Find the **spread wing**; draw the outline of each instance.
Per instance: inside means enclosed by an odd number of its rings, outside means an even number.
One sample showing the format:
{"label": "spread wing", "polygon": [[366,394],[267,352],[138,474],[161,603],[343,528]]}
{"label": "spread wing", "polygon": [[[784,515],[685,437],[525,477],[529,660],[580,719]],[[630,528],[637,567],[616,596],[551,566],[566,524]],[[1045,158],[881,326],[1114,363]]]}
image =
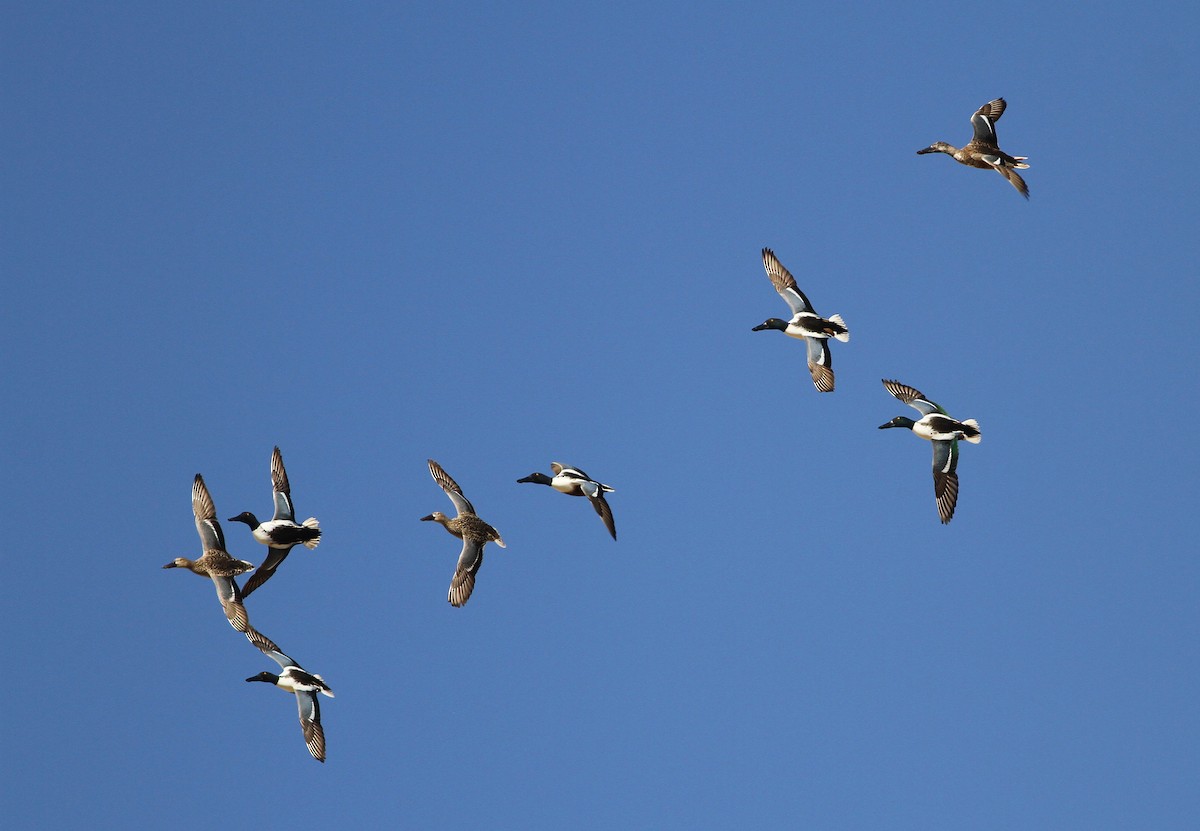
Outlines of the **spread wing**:
{"label": "spread wing", "polygon": [[459,486],[444,470],[436,461],[429,459],[428,464],[430,472],[435,481],[448,495],[455,507],[459,515],[475,513],[473,507],[463,494]]}
{"label": "spread wing", "polygon": [[197,530],[201,540],[203,552],[214,549],[222,551],[226,550],[222,529],[216,516],[215,506],[201,474],[196,474],[193,485],[192,496],[192,505]]}
{"label": "spread wing", "polygon": [[940,519],[943,524],[948,524],[954,515],[959,489],[956,468],[959,453],[957,440],[952,441],[933,441],[933,475],[935,495]]}
{"label": "spread wing", "polygon": [[596,512],[601,518],[605,526],[614,540],[617,539],[615,524],[611,510],[604,496],[604,492],[600,489],[594,496],[589,494],[589,500]]}
{"label": "spread wing", "polygon": [[767,273],[775,289],[788,304],[791,309],[793,316],[801,312],[814,312],[811,304],[808,299],[798,287],[794,278],[778,259],[772,250],[765,247],[762,251],[763,263]]}
{"label": "spread wing", "polygon": [[316,691],[299,691],[295,693],[298,704],[299,718],[308,750],[315,759],[321,762],[325,762],[325,740],[322,726],[320,722],[320,707]]}
{"label": "spread wing", "polygon": [[998,172],[1005,177],[1008,182],[1013,185],[1024,198],[1029,199],[1029,190],[1028,186],[1022,177],[1014,170],[1010,167],[992,160],[998,157],[984,156],[985,161],[993,165]]}
{"label": "spread wing", "polygon": [[888,392],[904,403],[914,408],[924,416],[936,412],[945,414],[941,407],[931,401],[916,389],[894,380],[884,379],[882,382]]}
{"label": "spread wing", "polygon": [[268,547],[268,556],[248,580],[242,590],[242,597],[247,597],[254,591],[272,577],[279,566],[287,556],[292,547],[286,548]]}
{"label": "spread wing", "polygon": [[256,647],[265,653],[276,652],[282,655],[279,647],[266,636],[259,632],[251,626],[247,626],[245,633],[248,640]]}
{"label": "spread wing", "polygon": [[273,519],[294,521],[294,508],[291,501],[290,492],[290,486],[280,450],[277,445],[272,452],[271,471],[274,505],[274,512]]}
{"label": "spread wing", "polygon": [[829,392],[834,390],[835,383],[831,355],[827,339],[806,337],[808,356],[808,367],[815,386],[819,392]]}
{"label": "spread wing", "polygon": [[300,668],[296,661],[285,654],[274,644],[267,639],[266,644],[267,649],[262,646],[259,647],[263,652],[280,666],[281,670],[285,670],[290,667],[295,667]]}
{"label": "spread wing", "polygon": [[248,617],[242,601],[242,595],[236,582],[232,576],[215,575],[210,572],[210,577],[215,587],[218,598],[223,608],[228,621],[236,631],[245,633],[249,630]]}
{"label": "spread wing", "polygon": [[484,542],[464,538],[461,552],[448,594],[448,600],[454,607],[461,607],[468,601],[473,591],[476,575],[482,563]]}
{"label": "spread wing", "polygon": [[998,98],[987,103],[972,115],[971,122],[974,129],[974,141],[995,145],[997,141],[995,130],[995,122],[999,120],[1006,107],[1006,101],[1002,98]]}

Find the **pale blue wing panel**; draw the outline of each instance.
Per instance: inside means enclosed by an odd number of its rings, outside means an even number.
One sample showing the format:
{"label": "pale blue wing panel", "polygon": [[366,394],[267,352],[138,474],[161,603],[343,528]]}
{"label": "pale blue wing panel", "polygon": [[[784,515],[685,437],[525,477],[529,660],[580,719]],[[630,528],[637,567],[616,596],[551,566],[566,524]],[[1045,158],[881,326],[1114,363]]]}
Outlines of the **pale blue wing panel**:
{"label": "pale blue wing panel", "polygon": [[275,510],[273,518],[277,520],[282,519],[294,521],[294,509],[290,497],[290,486],[280,450],[277,445],[273,451],[271,465],[271,476]]}
{"label": "pale blue wing panel", "polygon": [[192,504],[197,530],[204,550],[215,549],[225,551],[225,543],[222,530],[216,515],[215,506],[201,474],[196,474],[193,485],[192,496]]}
{"label": "pale blue wing panel", "polygon": [[793,316],[801,312],[814,312],[811,304],[808,299],[798,287],[794,278],[778,259],[771,249],[764,248],[762,252],[764,267],[776,290],[792,310]]}
{"label": "pale blue wing panel", "polygon": [[935,493],[940,519],[943,524],[949,523],[953,516],[955,510],[959,489],[956,469],[959,451],[957,441],[933,441],[933,476]]}
{"label": "pale blue wing panel", "polygon": [[996,144],[995,122],[999,120],[1006,107],[1005,99],[1001,98],[989,102],[981,107],[971,118],[971,122],[974,129],[974,140],[992,145]]}
{"label": "pale blue wing panel", "polygon": [[436,461],[429,459],[428,464],[432,476],[438,484],[446,493],[451,500],[459,514],[475,514],[472,504],[467,500],[458,484],[441,467]]}
{"label": "pale blue wing panel", "polygon": [[275,491],[273,495],[274,499],[274,511],[273,520],[280,520],[295,521],[294,510],[290,496],[288,492]]}
{"label": "pale blue wing panel", "polygon": [[927,399],[920,391],[897,381],[884,379],[882,383],[889,393],[904,403],[914,408],[924,416],[936,412],[945,413],[937,404]]}
{"label": "pale blue wing panel", "polygon": [[806,337],[809,370],[814,384],[820,393],[833,391],[835,383],[831,355],[827,339]]}

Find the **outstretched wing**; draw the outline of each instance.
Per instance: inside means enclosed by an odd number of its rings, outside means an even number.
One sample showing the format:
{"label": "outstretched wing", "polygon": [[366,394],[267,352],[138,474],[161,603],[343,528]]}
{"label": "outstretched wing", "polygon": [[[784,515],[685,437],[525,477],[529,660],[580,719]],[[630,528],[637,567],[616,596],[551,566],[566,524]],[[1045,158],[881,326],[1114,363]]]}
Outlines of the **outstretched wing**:
{"label": "outstretched wing", "polygon": [[999,120],[1006,107],[1006,102],[1002,97],[989,102],[984,105],[972,115],[971,120],[974,130],[974,141],[995,145],[997,141],[995,130],[995,122]]}
{"label": "outstretched wing", "polygon": [[272,641],[252,626],[247,626],[245,633],[248,640],[256,647],[265,653],[271,651],[276,652],[282,655],[280,648]]}
{"label": "outstretched wing", "polygon": [[597,513],[601,518],[605,526],[614,540],[616,540],[617,536],[614,519],[610,507],[605,499],[603,490],[598,490],[595,495],[588,494],[590,502]]}
{"label": "outstretched wing", "polygon": [[835,382],[830,349],[829,348],[827,339],[806,337],[808,356],[808,367],[815,386],[819,392],[829,392],[834,390]]}
{"label": "outstretched wing", "polygon": [[894,380],[883,379],[882,383],[887,391],[904,403],[914,408],[923,415],[928,415],[935,412],[946,414],[944,410],[916,389]]}
{"label": "outstretched wing", "polygon": [[461,488],[436,461],[429,459],[428,464],[430,472],[435,481],[446,493],[454,504],[459,515],[475,513],[473,507],[463,494]]}
{"label": "outstretched wing", "polygon": [[793,316],[801,312],[814,312],[811,304],[808,299],[798,287],[794,278],[778,259],[772,250],[765,247],[762,251],[763,263],[767,273],[775,289],[788,304],[791,309]]}
{"label": "outstretched wing", "polygon": [[1016,189],[1024,198],[1029,199],[1029,189],[1023,178],[997,156],[985,155],[984,160],[993,165],[998,172]]}
{"label": "outstretched wing", "polygon": [[238,632],[246,633],[249,628],[248,617],[242,601],[242,595],[236,582],[232,576],[224,576],[210,573],[210,577],[215,587],[218,598],[223,608],[230,625]]}
{"label": "outstretched wing", "polygon": [[299,719],[301,723],[306,744],[311,755],[317,760],[323,763],[325,759],[325,740],[322,726],[320,722],[320,705],[315,691],[297,691],[295,695],[298,703]]}
{"label": "outstretched wing", "polygon": [[274,644],[264,638],[266,642],[263,646],[259,646],[260,650],[278,664],[283,671],[291,667],[300,668],[299,664],[293,659],[285,654]]}
{"label": "outstretched wing", "polygon": [[948,524],[954,515],[959,489],[956,468],[959,453],[957,440],[951,441],[933,441],[933,475],[935,495],[941,524]]}
{"label": "outstretched wing", "polygon": [[280,451],[277,445],[273,451],[271,463],[271,471],[274,505],[274,512],[273,519],[294,521],[294,509],[290,495],[290,486]]}
{"label": "outstretched wing", "polygon": [[473,591],[476,577],[482,562],[484,542],[463,538],[463,546],[448,593],[448,600],[454,607],[461,607],[468,601]]}
{"label": "outstretched wing", "polygon": [[552,472],[556,475],[564,475],[571,478],[587,481],[591,481],[591,478],[583,471],[576,467],[566,466],[558,462],[551,462],[551,466]]}
{"label": "outstretched wing", "polygon": [[285,548],[268,547],[268,556],[248,580],[242,590],[243,599],[249,595],[273,576],[276,570],[290,552],[292,546]]}
{"label": "outstretched wing", "polygon": [[214,549],[226,551],[222,529],[216,516],[215,506],[201,474],[196,474],[193,485],[192,496],[192,504],[196,527],[202,543],[202,549],[206,551]]}

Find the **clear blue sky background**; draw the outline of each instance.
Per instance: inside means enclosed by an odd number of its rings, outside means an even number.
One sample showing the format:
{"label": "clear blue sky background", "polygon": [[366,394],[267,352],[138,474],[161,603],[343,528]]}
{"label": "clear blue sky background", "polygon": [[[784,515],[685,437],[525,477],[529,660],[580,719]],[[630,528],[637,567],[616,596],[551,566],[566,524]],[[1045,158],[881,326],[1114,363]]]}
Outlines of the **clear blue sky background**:
{"label": "clear blue sky background", "polygon": [[[1198,78],[1195,4],[954,4],[536,3],[176,4],[5,4],[3,32],[3,422],[5,778],[0,809],[13,828],[244,828],[286,821],[316,828],[445,828],[1194,829],[1200,824],[1196,506],[1198,172],[1188,140]],[[323,708],[329,763],[308,757],[289,696],[242,679],[275,666],[228,627],[207,582],[160,565],[198,550],[189,501],[192,475],[205,474],[221,517],[268,510],[271,445],[283,448],[299,513],[320,517],[326,536],[318,551],[299,550],[247,605],[253,622],[338,692]],[[983,444],[963,447],[958,517],[938,525],[926,442],[876,426],[909,410],[883,391],[881,377],[896,377],[983,426]],[[786,310],[761,269],[760,247],[772,246],[822,313],[845,315],[854,339],[834,346],[838,391],[817,395],[798,342],[750,327]],[[510,546],[489,551],[472,601],[459,611],[444,600],[459,544],[419,516],[450,506],[425,469],[439,459]],[[1010,102],[998,132],[1005,150],[1030,157],[1028,203],[997,175],[914,152],[937,139],[965,143],[972,111],[997,95]],[[616,544],[584,502],[514,481],[554,460],[575,464],[615,487]],[[233,555],[262,560],[244,526],[225,523]]]}

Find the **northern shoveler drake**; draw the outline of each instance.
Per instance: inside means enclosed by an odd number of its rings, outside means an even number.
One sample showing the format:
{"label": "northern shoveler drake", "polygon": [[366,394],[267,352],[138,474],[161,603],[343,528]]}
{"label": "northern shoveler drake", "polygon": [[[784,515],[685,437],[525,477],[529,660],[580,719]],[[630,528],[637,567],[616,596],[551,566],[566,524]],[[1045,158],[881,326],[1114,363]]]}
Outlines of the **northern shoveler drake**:
{"label": "northern shoveler drake", "polygon": [[547,485],[562,493],[573,496],[586,496],[596,512],[601,518],[613,539],[617,538],[612,512],[604,497],[604,493],[615,491],[612,487],[595,481],[580,469],[565,466],[558,462],[552,462],[551,467],[554,474],[552,478],[538,471],[516,481],[519,483],[534,483]]}
{"label": "northern shoveler drake", "polygon": [[244,523],[251,528],[254,539],[270,548],[265,560],[243,587],[243,598],[248,596],[271,577],[295,545],[301,544],[310,549],[315,549],[319,543],[321,535],[318,519],[311,517],[300,524],[296,523],[289,482],[280,451],[277,445],[273,451],[271,463],[271,475],[274,504],[274,514],[271,520],[260,523],[252,512],[244,512],[227,520]]}
{"label": "northern shoveler drake", "polygon": [[794,278],[780,262],[771,249],[765,247],[762,251],[763,264],[774,287],[790,308],[793,314],[789,321],[771,317],[751,330],[756,331],[772,329],[781,331],[790,337],[803,339],[807,342],[808,364],[814,384],[819,392],[833,392],[835,383],[828,340],[831,336],[844,343],[850,340],[850,334],[841,316],[836,314],[827,319],[816,314],[808,298],[800,291]]}
{"label": "northern shoveler drake", "polygon": [[1029,199],[1028,186],[1016,170],[1029,168],[1025,156],[1011,156],[999,149],[995,129],[995,122],[999,120],[1006,107],[1006,102],[1002,97],[982,105],[971,118],[975,136],[961,150],[945,142],[938,141],[916,154],[924,154],[938,152],[946,153],[962,164],[983,169],[994,169],[1007,179],[1024,198]]}
{"label": "northern shoveler drake", "polygon": [[213,501],[201,475],[196,474],[192,491],[192,504],[196,527],[201,541],[203,553],[197,560],[180,557],[166,564],[163,568],[184,568],[198,575],[210,578],[214,584],[218,598],[232,627],[247,636],[250,641],[261,649],[265,645],[272,645],[270,641],[251,627],[243,603],[243,595],[234,577],[255,568],[252,563],[234,558],[227,553],[222,530],[217,519]]}
{"label": "northern shoveler drake", "polygon": [[446,493],[456,508],[457,514],[453,519],[439,511],[423,517],[421,521],[433,521],[441,524],[449,533],[463,541],[463,545],[448,593],[448,600],[455,608],[465,605],[472,593],[476,577],[482,562],[484,545],[488,542],[494,542],[502,548],[507,547],[496,529],[478,517],[473,507],[463,494],[461,488],[441,467],[436,461],[429,459],[428,466],[433,479]]}
{"label": "northern shoveler drake", "polygon": [[245,682],[263,682],[272,684],[287,692],[295,694],[298,703],[299,717],[307,747],[313,758],[323,763],[325,759],[325,740],[320,718],[318,693],[334,698],[334,693],[319,675],[307,672],[294,660],[280,651],[277,647],[261,650],[278,663],[282,671],[278,675],[264,671],[255,676],[247,678]]}
{"label": "northern shoveler drake", "polygon": [[916,421],[904,416],[898,416],[878,428],[883,429],[901,427],[908,428],[916,435],[933,443],[933,475],[935,495],[941,522],[947,525],[953,517],[959,489],[956,468],[959,453],[958,439],[978,444],[982,439],[978,422],[973,419],[959,421],[950,417],[941,407],[913,388],[893,380],[884,379],[882,383],[893,396],[917,410],[923,416]]}

